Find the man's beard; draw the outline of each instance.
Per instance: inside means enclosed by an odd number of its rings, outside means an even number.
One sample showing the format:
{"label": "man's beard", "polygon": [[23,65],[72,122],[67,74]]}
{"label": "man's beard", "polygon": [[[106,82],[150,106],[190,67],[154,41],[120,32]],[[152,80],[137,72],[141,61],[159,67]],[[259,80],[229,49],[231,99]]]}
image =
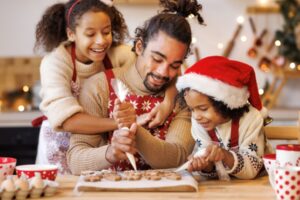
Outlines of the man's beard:
{"label": "man's beard", "polygon": [[[144,82],[143,82],[146,88],[150,91],[154,93],[158,93],[165,90],[169,84],[170,80],[170,78],[166,77],[162,77],[154,74],[151,72],[147,74],[145,80],[144,78]],[[149,82],[149,80],[148,80],[150,76],[155,77],[159,79],[163,79],[165,82],[164,84],[159,87],[157,86],[158,87],[153,87]]]}

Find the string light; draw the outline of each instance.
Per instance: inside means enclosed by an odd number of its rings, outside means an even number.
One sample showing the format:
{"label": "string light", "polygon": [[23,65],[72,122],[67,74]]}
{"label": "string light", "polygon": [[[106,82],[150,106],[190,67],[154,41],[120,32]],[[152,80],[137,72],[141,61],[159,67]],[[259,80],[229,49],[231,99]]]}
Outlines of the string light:
{"label": "string light", "polygon": [[292,63],[291,62],[289,66],[291,69],[295,69],[296,68],[296,64],[293,62]]}
{"label": "string light", "polygon": [[243,16],[239,16],[238,18],[237,16],[237,21],[239,24],[243,24],[245,20]]}
{"label": "string light", "polygon": [[264,93],[264,89],[260,88],[259,91],[259,95],[263,95]]}
{"label": "string light", "polygon": [[19,105],[18,107],[18,111],[21,112],[23,112],[25,109],[24,105]]}
{"label": "string light", "polygon": [[29,91],[29,86],[25,85],[24,85],[22,89],[24,93],[25,91],[25,93]]}
{"label": "string light", "polygon": [[243,36],[242,35],[240,39],[242,42],[246,42],[247,41],[247,37],[244,35]]}
{"label": "string light", "polygon": [[277,46],[277,47],[281,46],[281,41],[280,40],[276,40],[275,42],[275,46]]}
{"label": "string light", "polygon": [[223,49],[224,48],[224,44],[222,43],[218,43],[217,45],[218,49]]}
{"label": "string light", "polygon": [[191,13],[188,17],[189,19],[193,19],[195,16],[192,14]]}
{"label": "string light", "polygon": [[260,4],[262,6],[267,6],[265,5],[269,4],[270,0],[258,0],[258,4]]}
{"label": "string light", "polygon": [[196,37],[192,37],[192,42],[191,40],[192,44],[195,44],[197,42],[197,38]]}
{"label": "string light", "polygon": [[300,64],[297,65],[297,70],[300,70]]}

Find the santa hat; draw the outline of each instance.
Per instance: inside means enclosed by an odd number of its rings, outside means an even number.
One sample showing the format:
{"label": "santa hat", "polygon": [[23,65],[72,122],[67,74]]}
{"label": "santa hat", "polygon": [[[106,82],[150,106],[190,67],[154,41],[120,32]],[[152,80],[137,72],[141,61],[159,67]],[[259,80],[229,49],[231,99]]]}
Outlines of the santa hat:
{"label": "santa hat", "polygon": [[184,75],[180,76],[176,84],[177,89],[180,91],[186,88],[192,89],[214,98],[215,100],[220,101],[227,105],[231,109],[241,108],[249,102],[254,107],[261,112],[265,118],[267,115],[267,109],[262,106],[258,90],[255,73],[252,67],[244,63],[228,59],[221,56],[211,56],[200,60],[185,71]]}

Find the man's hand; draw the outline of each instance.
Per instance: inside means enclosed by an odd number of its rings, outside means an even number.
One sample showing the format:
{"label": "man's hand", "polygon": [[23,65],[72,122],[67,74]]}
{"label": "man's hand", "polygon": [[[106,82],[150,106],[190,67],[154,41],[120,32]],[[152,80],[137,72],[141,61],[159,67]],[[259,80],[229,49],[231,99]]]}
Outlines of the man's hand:
{"label": "man's hand", "polygon": [[155,128],[155,127],[163,125],[165,121],[170,114],[173,110],[173,107],[170,105],[165,104],[167,103],[161,103],[153,108],[150,113],[147,114],[142,120],[138,120],[138,124],[140,125],[144,125],[148,123],[148,127],[151,128]]}
{"label": "man's hand", "polygon": [[127,102],[120,102],[120,100],[116,99],[114,103],[113,117],[116,122],[118,123],[118,127],[120,128],[125,127],[129,127],[134,123],[136,122],[136,113],[134,108],[131,103]]}
{"label": "man's hand", "polygon": [[117,162],[117,161],[127,159],[125,152],[128,152],[134,155],[137,152],[135,138],[137,127],[136,123],[132,124],[129,130],[122,129],[116,130],[114,131],[113,136],[111,140],[111,144],[109,145],[105,156],[108,161],[112,163]]}

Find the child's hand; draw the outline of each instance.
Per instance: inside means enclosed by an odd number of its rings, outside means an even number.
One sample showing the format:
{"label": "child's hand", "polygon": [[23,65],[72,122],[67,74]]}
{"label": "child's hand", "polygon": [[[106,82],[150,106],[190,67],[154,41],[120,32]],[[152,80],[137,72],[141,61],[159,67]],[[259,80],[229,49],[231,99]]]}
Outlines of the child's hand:
{"label": "child's hand", "polygon": [[204,156],[207,161],[214,162],[221,161],[225,159],[225,152],[223,152],[227,150],[225,150],[218,145],[214,144],[211,144],[206,147],[205,155]]}
{"label": "child's hand", "polygon": [[200,171],[207,168],[209,166],[209,162],[203,157],[193,157],[189,156],[189,160],[191,160],[191,162],[188,167],[188,171],[190,172],[195,171]]}
{"label": "child's hand", "polygon": [[136,122],[136,113],[134,107],[128,102],[120,102],[120,100],[116,99],[114,103],[113,117],[116,122],[118,123],[118,126],[119,128],[124,127],[129,127],[134,123]]}
{"label": "child's hand", "polygon": [[173,110],[173,106],[170,105],[166,103],[162,102],[162,103],[158,105],[153,109],[152,110],[148,115],[146,119],[147,122],[149,122],[148,127],[151,128],[153,128],[162,125]]}

